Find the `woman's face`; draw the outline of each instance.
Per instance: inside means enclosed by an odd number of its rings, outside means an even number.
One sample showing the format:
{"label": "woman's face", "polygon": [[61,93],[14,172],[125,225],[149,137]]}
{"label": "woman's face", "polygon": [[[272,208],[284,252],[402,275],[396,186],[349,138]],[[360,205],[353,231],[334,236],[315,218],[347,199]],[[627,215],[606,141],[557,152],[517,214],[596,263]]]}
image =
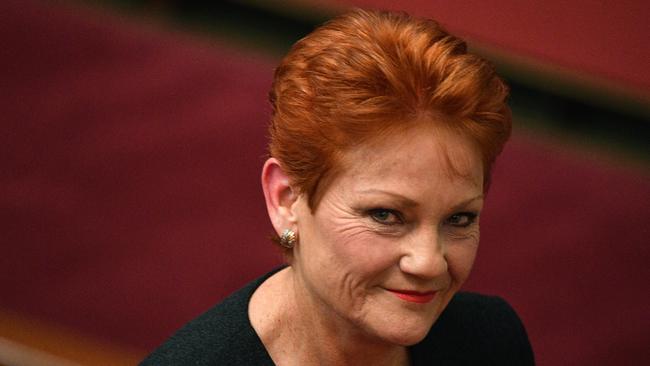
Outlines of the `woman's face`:
{"label": "woman's face", "polygon": [[347,329],[370,340],[402,345],[415,344],[423,338],[470,272],[479,242],[478,218],[483,202],[483,179],[480,153],[468,139],[444,130],[420,125],[402,133],[392,136],[378,143],[361,147],[345,155],[345,170],[337,177],[324,194],[315,212],[311,212],[304,197],[300,196],[295,205],[300,243],[294,249],[292,266],[310,304],[340,329]]}

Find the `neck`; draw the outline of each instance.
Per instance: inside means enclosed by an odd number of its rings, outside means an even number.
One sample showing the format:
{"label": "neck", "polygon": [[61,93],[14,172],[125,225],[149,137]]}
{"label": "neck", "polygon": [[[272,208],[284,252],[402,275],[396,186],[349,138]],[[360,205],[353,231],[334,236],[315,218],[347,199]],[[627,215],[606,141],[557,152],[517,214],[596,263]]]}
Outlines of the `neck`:
{"label": "neck", "polygon": [[260,301],[265,298],[272,300],[265,305],[267,318],[266,327],[258,323],[259,329],[251,317],[253,325],[276,364],[281,365],[299,364],[304,365],[318,364],[323,365],[356,365],[361,364],[384,365],[408,365],[408,353],[405,347],[381,341],[361,332],[356,326],[333,312],[330,307],[313,298],[291,266],[267,280],[268,284],[260,293]]}

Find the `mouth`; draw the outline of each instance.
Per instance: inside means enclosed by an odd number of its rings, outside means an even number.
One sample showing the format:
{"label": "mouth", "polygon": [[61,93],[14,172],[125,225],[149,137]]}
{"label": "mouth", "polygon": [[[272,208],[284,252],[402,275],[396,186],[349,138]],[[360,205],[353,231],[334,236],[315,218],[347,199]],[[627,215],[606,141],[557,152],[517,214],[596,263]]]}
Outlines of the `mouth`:
{"label": "mouth", "polygon": [[431,302],[435,296],[437,292],[435,291],[430,291],[424,292],[405,290],[400,290],[386,289],[392,293],[399,298],[405,301],[422,304]]}

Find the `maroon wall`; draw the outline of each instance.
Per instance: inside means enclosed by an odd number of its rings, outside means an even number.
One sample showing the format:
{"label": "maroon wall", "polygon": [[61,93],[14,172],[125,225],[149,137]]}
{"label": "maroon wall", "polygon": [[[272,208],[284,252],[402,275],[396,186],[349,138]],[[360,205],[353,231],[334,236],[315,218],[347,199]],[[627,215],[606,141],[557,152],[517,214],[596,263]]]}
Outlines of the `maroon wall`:
{"label": "maroon wall", "polygon": [[[275,60],[194,39],[92,11],[37,2],[11,0],[0,3],[2,133],[0,137],[0,307],[69,325],[89,334],[148,349],[163,340],[171,331],[250,279],[281,262],[266,238],[270,231],[258,181],[264,153],[266,122],[270,113],[265,101]],[[576,152],[518,132],[498,163],[482,226],[482,248],[469,288],[505,296],[518,310],[527,325],[540,365],[638,364],[650,359],[646,345],[650,342],[647,287],[649,251],[650,184],[647,170],[605,162],[602,155]]]}
{"label": "maroon wall", "polygon": [[503,0],[488,1],[474,0],[457,1],[429,0],[396,1],[389,0],[305,0],[305,2],[373,7],[384,9],[403,10],[422,16],[432,17],[445,25],[451,30],[492,47],[496,47],[512,55],[523,56],[548,64],[563,67],[578,73],[603,79],[620,86],[630,88],[635,92],[650,98],[650,75],[647,71],[650,60],[650,49],[647,45],[650,38],[650,2],[643,0],[602,1],[588,0],[563,1],[559,0],[535,1]]}

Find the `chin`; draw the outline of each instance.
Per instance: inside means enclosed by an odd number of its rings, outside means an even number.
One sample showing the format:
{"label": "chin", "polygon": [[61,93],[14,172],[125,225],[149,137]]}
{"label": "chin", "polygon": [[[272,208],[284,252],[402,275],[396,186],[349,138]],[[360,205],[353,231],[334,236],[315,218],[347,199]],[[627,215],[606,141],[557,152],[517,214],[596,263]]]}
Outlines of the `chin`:
{"label": "chin", "polygon": [[422,341],[426,336],[431,328],[431,324],[428,326],[422,326],[421,324],[417,326],[404,326],[394,329],[387,330],[382,338],[389,343],[398,345],[403,346],[411,346],[416,344]]}
{"label": "chin", "polygon": [[424,331],[420,332],[409,332],[404,334],[396,335],[391,341],[391,343],[398,345],[407,347],[412,346],[422,341],[427,335],[430,328],[428,328]]}

